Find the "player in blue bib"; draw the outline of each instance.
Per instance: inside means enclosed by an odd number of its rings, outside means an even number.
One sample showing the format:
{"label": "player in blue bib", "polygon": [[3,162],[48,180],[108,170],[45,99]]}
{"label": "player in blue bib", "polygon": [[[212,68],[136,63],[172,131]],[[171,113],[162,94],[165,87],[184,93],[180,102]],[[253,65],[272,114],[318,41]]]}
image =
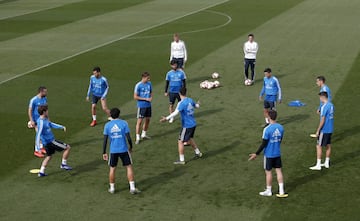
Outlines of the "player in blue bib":
{"label": "player in blue bib", "polygon": [[178,104],[176,110],[167,117],[162,117],[160,121],[163,122],[167,121],[174,117],[180,113],[181,117],[182,129],[181,129],[178,141],[179,161],[175,161],[174,164],[185,164],[184,149],[184,143],[189,143],[192,147],[195,153],[195,157],[198,158],[202,157],[202,154],[197,146],[195,142],[194,137],[196,126],[196,121],[194,116],[195,108],[199,108],[199,103],[195,103],[191,98],[186,97],[187,92],[186,88],[181,88],[180,92],[180,96],[181,100]]}
{"label": "player in blue bib", "polygon": [[[136,194],[141,192],[135,188],[134,174],[132,166],[131,152],[132,150],[132,142],[130,134],[130,130],[126,121],[119,119],[120,114],[120,110],[117,108],[112,108],[110,113],[112,120],[106,123],[104,127],[103,158],[106,162],[107,160],[110,167],[109,177],[109,181],[110,187],[108,191],[111,193],[115,193],[115,171],[118,163],[118,159],[120,158],[124,167],[126,167],[127,171],[127,175],[129,183],[130,189],[130,194]],[[110,152],[109,156],[106,152],[108,138],[110,141]],[[129,149],[126,142],[128,142],[130,147]]]}
{"label": "player in blue bib", "polygon": [[[326,80],[324,76],[318,76],[316,80],[316,85],[320,87],[320,92],[327,92],[328,98],[328,102],[331,102],[332,100],[331,91],[330,89],[325,83]],[[322,105],[324,104],[320,101],[320,104],[317,110],[317,113],[320,114],[320,110]]]}
{"label": "player in blue bib", "polygon": [[264,149],[264,166],[266,177],[266,190],[258,194],[265,196],[272,196],[272,169],[275,168],[276,173],[279,186],[279,193],[275,196],[282,198],[289,196],[284,191],[284,184],[282,171],[281,150],[280,146],[283,138],[284,131],[283,126],[276,122],[277,114],[276,110],[269,110],[268,116],[270,120],[270,124],[264,128],[262,137],[263,141],[256,153],[253,153],[248,156],[250,156],[249,160],[254,160]]}
{"label": "player in blue bib", "polygon": [[[30,128],[34,128],[36,133],[38,129],[37,126],[37,120],[39,119],[40,115],[38,112],[38,107],[41,106],[47,105],[47,88],[41,85],[38,89],[38,94],[31,99],[29,103],[28,114],[30,125],[29,123]],[[35,145],[34,151],[34,155],[40,158],[41,158],[45,157],[46,151],[41,145],[37,146]]]}
{"label": "player in blue bib", "polygon": [[[169,97],[169,111],[170,115],[174,110],[174,105],[177,99],[178,103],[181,99],[179,93],[181,88],[186,87],[186,76],[183,70],[179,68],[177,63],[174,59],[170,62],[172,70],[169,71],[166,76],[165,95]],[[169,119],[169,123],[173,122],[174,118]]]}
{"label": "player in blue bib", "polygon": [[36,146],[40,146],[40,140],[45,148],[47,156],[44,159],[41,166],[40,171],[38,174],[39,177],[47,176],[45,172],[46,167],[51,159],[53,154],[57,151],[63,151],[62,162],[59,168],[66,170],[72,170],[72,168],[67,164],[67,160],[70,153],[70,145],[67,144],[61,141],[56,140],[51,130],[52,128],[57,129],[63,129],[66,133],[66,127],[49,121],[48,118],[48,106],[39,106],[38,111],[40,115],[39,119],[37,120],[38,130],[36,140]]}
{"label": "player in blue bib", "polygon": [[109,85],[107,79],[103,76],[101,75],[101,71],[100,67],[94,67],[93,70],[93,74],[90,78],[90,81],[88,89],[87,94],[86,100],[89,101],[90,99],[90,95],[92,95],[92,103],[91,107],[92,119],[90,126],[93,127],[97,124],[96,119],[96,106],[99,100],[101,103],[103,111],[107,114],[108,118],[110,115],[109,108],[108,110],[106,99],[107,93],[108,95]]}
{"label": "player in blue bib", "polygon": [[[134,98],[137,102],[137,112],[136,135],[136,139],[135,144],[139,144],[140,143],[140,139],[150,139],[150,138],[147,134],[152,114],[151,102],[153,97],[152,92],[152,85],[150,81],[150,73],[146,72],[144,72],[141,76],[142,80],[135,85],[134,94]],[[143,122],[144,120],[144,124],[143,124],[141,136],[140,137],[141,126]]]}
{"label": "player in blue bib", "polygon": [[[323,165],[325,168],[329,168],[330,164],[331,148],[331,139],[334,128],[334,110],[335,112],[334,105],[328,100],[328,96],[327,92],[320,92],[319,94],[322,105],[320,111],[320,122],[316,132],[318,139],[316,148],[317,152],[317,161],[315,166],[309,168],[312,170],[320,170]],[[324,164],[321,164],[322,152],[322,147],[326,147],[326,156]]]}
{"label": "player in blue bib", "polygon": [[282,99],[282,96],[280,84],[278,79],[274,76],[272,76],[272,71],[269,67],[264,70],[264,76],[265,74],[263,86],[259,96],[259,100],[261,101],[263,96],[265,95],[264,102],[264,111],[265,123],[264,127],[265,127],[269,124],[268,111],[271,110],[276,109],[276,102],[281,103]]}

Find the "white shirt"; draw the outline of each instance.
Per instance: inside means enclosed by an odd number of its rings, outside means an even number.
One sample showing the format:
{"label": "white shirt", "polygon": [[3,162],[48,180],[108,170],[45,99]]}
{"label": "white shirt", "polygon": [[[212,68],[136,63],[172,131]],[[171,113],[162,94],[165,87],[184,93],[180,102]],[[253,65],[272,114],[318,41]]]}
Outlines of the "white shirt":
{"label": "white shirt", "polygon": [[170,61],[174,58],[183,58],[186,63],[187,59],[187,52],[185,44],[182,40],[177,41],[179,42],[173,41],[171,44],[171,48]]}
{"label": "white shirt", "polygon": [[248,41],[244,43],[244,47],[243,48],[244,54],[246,59],[256,59],[256,55],[258,50],[258,45],[255,41],[251,42]]}

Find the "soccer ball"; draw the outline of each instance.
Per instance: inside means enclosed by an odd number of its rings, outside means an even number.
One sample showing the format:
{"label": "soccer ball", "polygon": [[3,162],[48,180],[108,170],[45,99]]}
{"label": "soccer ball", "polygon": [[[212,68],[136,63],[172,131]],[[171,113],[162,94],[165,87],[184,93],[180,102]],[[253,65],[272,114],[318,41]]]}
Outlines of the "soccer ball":
{"label": "soccer ball", "polygon": [[207,82],[207,89],[211,89],[215,87],[215,86],[214,82],[209,82],[211,81]]}
{"label": "soccer ball", "polygon": [[250,79],[246,79],[244,83],[247,87],[248,86],[252,85],[252,81]]}
{"label": "soccer ball", "polygon": [[27,127],[30,129],[34,128],[30,120],[29,122],[28,120]]}
{"label": "soccer ball", "polygon": [[213,79],[215,79],[219,78],[220,74],[219,76],[219,73],[215,72],[211,75]]}
{"label": "soccer ball", "polygon": [[214,85],[216,88],[220,86],[220,82],[218,81],[214,81]]}
{"label": "soccer ball", "polygon": [[208,85],[209,81],[206,80],[200,83],[200,88],[205,89],[209,88],[208,87]]}

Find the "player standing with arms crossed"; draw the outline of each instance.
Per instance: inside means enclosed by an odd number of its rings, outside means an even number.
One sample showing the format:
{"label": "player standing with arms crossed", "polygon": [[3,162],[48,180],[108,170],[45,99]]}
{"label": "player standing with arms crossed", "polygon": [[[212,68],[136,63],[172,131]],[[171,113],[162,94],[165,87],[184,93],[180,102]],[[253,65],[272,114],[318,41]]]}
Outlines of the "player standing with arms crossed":
{"label": "player standing with arms crossed", "polygon": [[[328,97],[328,101],[331,102],[332,98],[331,94],[331,90],[330,89],[325,83],[326,80],[324,76],[318,76],[316,80],[316,85],[320,87],[320,92],[327,92]],[[320,110],[323,103],[320,100],[320,104],[317,110],[317,113],[320,114]]]}
{"label": "player standing with arms crossed", "polygon": [[272,76],[272,71],[270,68],[266,68],[264,71],[265,76],[263,86],[259,96],[259,100],[261,101],[263,96],[265,95],[264,102],[264,111],[265,123],[264,127],[266,127],[269,123],[268,113],[270,109],[271,110],[276,109],[276,102],[281,103],[282,97],[281,89],[280,84],[278,80],[275,76]]}
{"label": "player standing with arms crossed", "polygon": [[191,98],[186,97],[187,89],[183,87],[180,91],[181,100],[178,104],[176,109],[173,113],[166,117],[161,118],[160,122],[164,122],[173,118],[180,113],[181,114],[182,128],[179,135],[178,144],[179,160],[174,162],[174,164],[178,164],[185,165],[184,147],[184,143],[189,143],[193,148],[195,153],[195,157],[202,158],[202,154],[197,146],[195,142],[194,137],[196,126],[196,121],[194,117],[195,108],[199,108],[200,107],[199,103],[195,103]]}
{"label": "player standing with arms crossed", "polygon": [[96,106],[99,100],[101,101],[102,108],[105,113],[106,113],[108,117],[110,117],[110,113],[108,107],[107,109],[106,97],[109,89],[109,85],[106,78],[105,77],[101,75],[101,72],[100,67],[94,67],[93,70],[93,74],[90,78],[90,81],[88,89],[87,94],[86,100],[89,101],[90,100],[90,96],[92,93],[92,103],[91,107],[92,119],[90,126],[93,127],[97,124],[96,119]]}
{"label": "player standing with arms crossed", "polygon": [[[150,81],[150,73],[146,72],[145,72],[140,76],[142,77],[141,81],[136,84],[134,91],[134,99],[137,100],[137,106],[138,108],[137,113],[136,134],[136,139],[135,144],[139,144],[140,142],[140,138],[142,139],[151,139],[149,138],[151,137],[147,136],[147,132],[152,114],[151,103],[153,97],[152,96],[152,85]],[[142,123],[145,118],[145,121],[143,125],[143,129],[140,137],[140,132]]]}
{"label": "player standing with arms crossed", "polygon": [[[317,155],[317,161],[315,166],[309,168],[312,170],[321,170],[321,166],[324,166],[325,168],[329,168],[330,164],[331,148],[331,137],[333,132],[334,126],[334,105],[328,100],[328,96],[327,92],[320,92],[319,94],[322,105],[320,111],[320,122],[316,132],[316,134],[318,138],[316,149]],[[321,165],[322,151],[322,147],[326,147],[326,154],[325,163]]]}
{"label": "player standing with arms crossed", "polygon": [[[175,60],[171,60],[171,66],[172,70],[169,71],[166,76],[165,95],[169,97],[169,112],[170,114],[174,112],[174,106],[176,99],[179,103],[180,99],[181,101],[179,93],[181,88],[186,86],[186,76],[183,70],[177,68],[178,65]],[[173,122],[174,118],[169,119],[169,123]]]}
{"label": "player standing with arms crossed", "polygon": [[[109,176],[109,183],[110,187],[108,191],[113,194],[115,191],[115,173],[119,158],[120,158],[124,167],[126,167],[128,180],[129,181],[130,191],[131,194],[136,194],[141,192],[135,187],[134,174],[132,166],[131,152],[133,147],[132,146],[132,142],[130,134],[130,130],[126,121],[119,119],[120,114],[120,110],[117,108],[113,108],[110,112],[112,119],[111,121],[106,123],[104,127],[104,131],[103,154],[103,160],[108,161],[110,167]],[[110,155],[106,154],[107,142],[110,137]],[[126,142],[126,138],[130,147],[128,148]]]}
{"label": "player standing with arms crossed", "polygon": [[264,149],[264,166],[266,177],[266,190],[259,193],[262,196],[272,196],[272,170],[274,167],[276,172],[279,188],[279,194],[275,195],[280,198],[284,198],[289,195],[284,192],[284,184],[282,171],[281,150],[280,146],[283,138],[284,131],[283,126],[276,122],[277,114],[276,110],[270,110],[268,114],[270,119],[270,124],[264,128],[263,132],[262,143],[256,152],[249,155],[249,161],[255,159]]}
{"label": "player standing with arms crossed", "polygon": [[[243,49],[244,53],[244,68],[245,80],[250,79],[253,85],[254,81],[255,75],[255,70],[256,56],[259,48],[257,42],[254,41],[254,36],[253,34],[249,34],[248,37],[248,41],[244,43]],[[251,69],[251,78],[249,78],[249,66]]]}
{"label": "player standing with arms crossed", "polygon": [[[38,111],[38,107],[40,106],[47,105],[47,88],[44,86],[40,86],[38,89],[38,94],[31,99],[29,103],[28,114],[30,124],[30,128],[34,128],[36,133],[37,133],[38,128],[37,127],[37,120],[39,119],[40,115]],[[45,156],[46,152],[45,148],[41,148],[41,144],[37,146],[36,143],[36,135],[35,137],[35,146],[34,155],[40,158],[46,157]]]}
{"label": "player standing with arms crossed", "polygon": [[173,60],[175,60],[178,65],[177,66],[178,68],[183,69],[184,69],[185,64],[187,61],[187,50],[184,41],[180,40],[179,35],[180,34],[175,33],[173,36],[173,40],[174,40],[171,44],[170,62]]}

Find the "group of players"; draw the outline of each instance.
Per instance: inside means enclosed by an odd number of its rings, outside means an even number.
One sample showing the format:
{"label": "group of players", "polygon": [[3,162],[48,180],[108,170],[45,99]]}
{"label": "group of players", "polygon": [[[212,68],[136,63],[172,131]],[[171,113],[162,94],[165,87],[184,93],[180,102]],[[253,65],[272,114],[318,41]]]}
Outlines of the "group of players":
{"label": "group of players", "polygon": [[[132,165],[131,153],[133,146],[128,123],[120,118],[120,110],[117,108],[107,109],[106,96],[110,87],[106,78],[101,75],[100,67],[95,67],[91,76],[86,100],[89,101],[92,96],[91,106],[92,118],[91,127],[96,126],[96,104],[100,101],[103,109],[109,120],[104,126],[103,159],[108,161],[110,168],[109,177],[110,193],[115,193],[115,172],[119,158],[126,168],[130,189],[130,193],[135,194],[140,192],[135,186],[134,176]],[[172,123],[176,115],[181,114],[181,122],[182,126],[178,141],[179,160],[175,161],[174,164],[185,164],[184,145],[191,145],[195,153],[196,159],[203,156],[193,138],[196,127],[196,121],[194,117],[194,111],[201,106],[190,98],[186,97],[187,92],[186,85],[186,76],[184,70],[184,66],[187,59],[187,54],[185,43],[179,39],[179,35],[174,33],[174,40],[171,44],[171,51],[170,60],[171,70],[166,74],[165,96],[169,97],[169,115],[161,118],[160,122],[168,121]],[[276,122],[277,116],[276,103],[281,103],[282,99],[281,89],[279,81],[272,73],[271,68],[265,68],[263,86],[259,96],[260,101],[264,98],[264,112],[265,122],[262,139],[262,143],[256,152],[249,155],[249,160],[253,160],[264,150],[264,166],[266,177],[266,189],[258,194],[265,196],[272,196],[272,169],[275,168],[280,192],[276,195],[281,198],[289,196],[284,191],[280,145],[283,139],[284,131],[283,126]],[[44,157],[38,177],[46,176],[45,169],[54,151],[64,151],[60,168],[67,170],[73,169],[67,164],[70,148],[68,144],[56,140],[51,132],[51,128],[67,130],[64,126],[49,121],[46,95],[48,90],[44,87],[40,87],[37,95],[31,99],[28,112],[30,125],[36,129],[35,156]],[[329,169],[331,150],[331,136],[333,132],[334,107],[331,101],[331,93],[326,84],[324,76],[319,76],[316,81],[320,89],[320,105],[317,111],[320,115],[320,122],[316,132],[318,138],[317,147],[317,164],[309,169],[313,170],[321,170],[322,166]],[[135,85],[134,98],[137,102],[137,108],[136,137],[135,144],[139,144],[141,140],[150,139],[147,133],[152,113],[151,104],[153,97],[150,79],[150,73],[144,71],[141,75],[141,80]],[[256,56],[258,49],[258,45],[254,40],[254,34],[249,34],[248,39],[243,48],[244,52],[245,80],[250,79],[254,84]],[[326,147],[326,156],[324,164],[321,165],[322,147]],[[106,152],[108,140],[110,140],[109,148],[110,152]],[[249,78],[248,71],[251,67],[251,78]],[[178,100],[177,108],[173,107]]]}

